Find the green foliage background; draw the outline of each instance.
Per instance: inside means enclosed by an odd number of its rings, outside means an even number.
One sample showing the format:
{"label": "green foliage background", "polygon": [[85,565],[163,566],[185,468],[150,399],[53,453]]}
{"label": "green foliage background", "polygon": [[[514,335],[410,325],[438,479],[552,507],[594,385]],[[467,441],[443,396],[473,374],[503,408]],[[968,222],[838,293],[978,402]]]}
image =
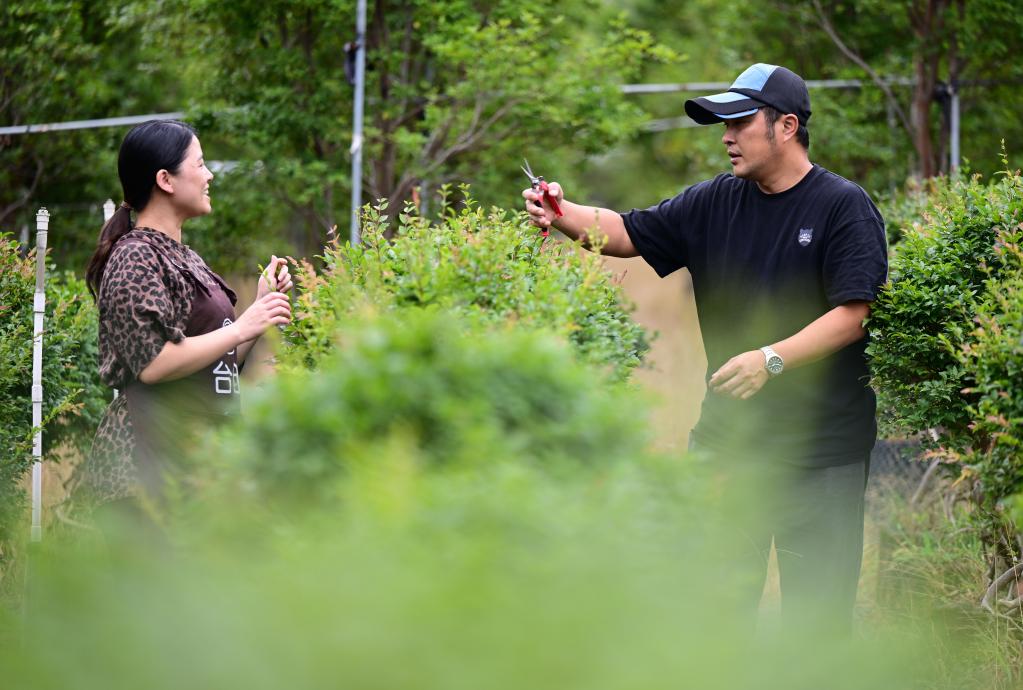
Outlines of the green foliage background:
{"label": "green foliage background", "polygon": [[[869,78],[824,32],[814,0],[777,4],[666,3],[649,0],[570,0],[539,12],[507,0],[402,1],[369,3],[364,202],[397,193],[395,215],[417,186],[423,216],[437,214],[437,190],[446,183],[472,183],[484,205],[514,206],[524,181],[517,168],[524,154],[540,172],[565,184],[570,196],[613,208],[644,207],[727,168],[717,127],[642,132],[645,120],[680,116],[686,94],[623,96],[617,86],[631,82],[729,81],[753,61],[786,64],[809,79]],[[209,159],[233,163],[214,183],[214,215],[191,226],[187,240],[221,273],[248,269],[269,250],[311,256],[320,252],[332,224],[347,232],[352,88],[345,76],[344,43],[354,36],[354,1],[129,3],[32,1],[6,4],[0,16],[0,121],[13,124],[184,110],[201,131]],[[1023,140],[1018,85],[1023,69],[1014,57],[1023,45],[1023,17],[1009,0],[939,2],[942,25],[929,35],[913,34],[913,2],[821,3],[820,7],[848,48],[883,76],[910,77],[919,59],[934,59],[940,79],[948,79],[954,62],[959,78],[980,81],[961,90],[963,154],[974,170],[990,175],[999,168],[998,141],[1005,138],[1016,165],[1015,142]],[[114,159],[124,128],[0,137],[0,229],[17,233],[41,204],[53,210],[57,265],[81,272],[101,222],[100,204],[119,195]],[[811,153],[814,160],[878,193],[898,190],[914,170],[913,146],[878,88],[814,91]],[[940,148],[947,140],[947,120],[939,102],[929,112],[932,137]],[[908,89],[893,87],[900,108],[909,112]]]}

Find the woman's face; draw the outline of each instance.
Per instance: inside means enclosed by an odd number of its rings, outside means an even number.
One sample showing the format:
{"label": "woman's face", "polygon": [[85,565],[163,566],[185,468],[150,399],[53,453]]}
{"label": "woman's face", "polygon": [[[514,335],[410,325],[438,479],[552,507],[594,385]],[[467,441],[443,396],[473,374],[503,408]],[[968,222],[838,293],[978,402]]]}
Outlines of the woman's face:
{"label": "woman's face", "polygon": [[172,177],[174,184],[174,190],[173,197],[175,205],[179,207],[187,217],[201,216],[210,213],[212,209],[209,193],[209,186],[214,176],[206,166],[199,140],[193,136],[191,143],[177,172]]}

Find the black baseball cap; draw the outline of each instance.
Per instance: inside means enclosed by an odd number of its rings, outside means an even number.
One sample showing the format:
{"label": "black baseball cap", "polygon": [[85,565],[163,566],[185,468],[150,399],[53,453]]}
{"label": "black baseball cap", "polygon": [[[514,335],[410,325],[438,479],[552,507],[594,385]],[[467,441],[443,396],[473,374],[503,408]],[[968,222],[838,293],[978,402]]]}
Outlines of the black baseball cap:
{"label": "black baseball cap", "polygon": [[781,113],[796,115],[800,124],[805,126],[811,114],[809,95],[806,84],[800,76],[783,67],[762,63],[757,63],[749,67],[737,78],[726,92],[688,100],[684,104],[687,115],[699,124],[715,124],[725,120],[738,118],[753,114],[761,107],[769,106]]}

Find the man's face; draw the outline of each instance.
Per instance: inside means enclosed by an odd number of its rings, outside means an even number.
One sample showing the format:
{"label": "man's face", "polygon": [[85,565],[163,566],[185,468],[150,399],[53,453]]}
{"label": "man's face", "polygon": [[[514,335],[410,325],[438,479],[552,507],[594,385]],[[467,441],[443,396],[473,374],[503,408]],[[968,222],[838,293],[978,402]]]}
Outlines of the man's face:
{"label": "man's face", "polygon": [[777,151],[777,142],[765,120],[762,110],[759,110],[754,114],[732,120],[724,121],[725,130],[721,140],[726,147],[733,169],[733,173],[736,177],[750,179],[756,181],[763,178],[765,173],[771,166]]}

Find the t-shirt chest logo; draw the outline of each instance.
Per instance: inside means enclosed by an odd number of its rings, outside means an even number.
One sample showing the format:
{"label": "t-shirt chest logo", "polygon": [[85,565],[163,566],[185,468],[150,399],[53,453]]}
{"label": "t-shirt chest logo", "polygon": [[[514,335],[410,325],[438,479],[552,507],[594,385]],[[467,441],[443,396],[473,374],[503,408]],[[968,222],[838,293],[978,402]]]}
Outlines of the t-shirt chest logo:
{"label": "t-shirt chest logo", "polygon": [[813,238],[813,228],[800,228],[798,235],[798,243],[802,246],[808,246],[811,242]]}

